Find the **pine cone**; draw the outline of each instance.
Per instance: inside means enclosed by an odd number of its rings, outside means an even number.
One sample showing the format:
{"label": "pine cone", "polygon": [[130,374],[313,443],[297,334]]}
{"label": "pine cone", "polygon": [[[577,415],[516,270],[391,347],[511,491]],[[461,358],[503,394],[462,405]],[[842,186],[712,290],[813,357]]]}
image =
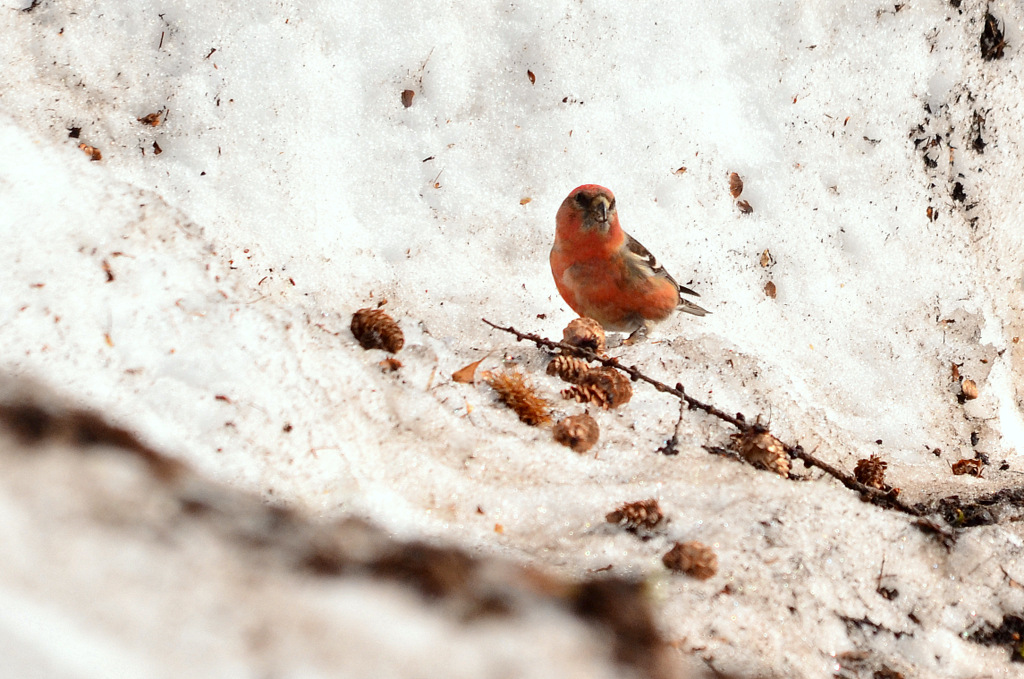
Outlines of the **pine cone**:
{"label": "pine cone", "polygon": [[563,341],[574,346],[589,349],[599,354],[605,353],[606,347],[606,339],[603,327],[595,319],[583,317],[572,320],[563,331]]}
{"label": "pine cone", "polygon": [[684,543],[676,542],[670,551],[665,554],[662,559],[665,566],[673,571],[682,572],[692,577],[702,580],[707,580],[716,574],[718,566],[717,557],[713,550],[708,546],[696,541],[690,541]]}
{"label": "pine cone", "polygon": [[756,427],[746,432],[732,435],[732,447],[746,460],[752,464],[772,471],[787,478],[790,471],[790,461],[783,444],[775,437],[762,427]]}
{"label": "pine cone", "polygon": [[364,308],[357,311],[353,316],[350,328],[352,333],[364,349],[382,349],[391,353],[397,353],[404,346],[404,336],[396,321],[381,309]]}
{"label": "pine cone", "polygon": [[664,516],[656,498],[648,500],[626,503],[614,511],[607,514],[605,518],[607,522],[617,524],[634,533],[652,530],[662,522]]}
{"label": "pine cone", "polygon": [[590,449],[597,441],[599,437],[599,428],[596,420],[587,413],[579,415],[566,417],[553,427],[553,434],[555,441],[571,448],[574,452],[582,453]]}
{"label": "pine cone", "polygon": [[887,467],[887,463],[876,456],[872,454],[869,458],[859,460],[856,465],[854,470],[854,474],[857,481],[863,484],[883,491],[888,489],[888,485],[885,482],[885,471]]}
{"label": "pine cone", "polygon": [[576,385],[560,392],[564,398],[585,402],[593,403],[605,409],[615,408],[629,402],[632,395],[632,389],[629,379],[613,368],[606,367],[589,370],[582,375]]}
{"label": "pine cone", "polygon": [[550,406],[546,400],[539,396],[523,375],[518,372],[503,372],[490,375],[485,381],[497,392],[499,399],[516,413],[521,421],[529,425],[534,426],[551,422]]}
{"label": "pine cone", "polygon": [[560,355],[554,357],[547,367],[547,374],[557,376],[564,381],[572,383],[578,383],[583,373],[589,371],[590,367],[587,361],[577,357],[564,355]]}

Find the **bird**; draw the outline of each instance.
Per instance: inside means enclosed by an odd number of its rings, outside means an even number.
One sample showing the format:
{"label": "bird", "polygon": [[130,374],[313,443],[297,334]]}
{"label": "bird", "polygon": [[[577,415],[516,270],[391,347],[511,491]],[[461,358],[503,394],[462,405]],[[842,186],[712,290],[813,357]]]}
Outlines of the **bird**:
{"label": "bird", "polygon": [[631,333],[631,338],[646,333],[652,324],[666,319],[676,310],[698,316],[708,314],[707,310],[683,298],[683,294],[700,297],[698,293],[677,283],[645,247],[621,228],[614,194],[607,188],[594,184],[586,184],[573,189],[562,203],[557,213],[555,239],[550,255],[550,264],[556,286],[563,299],[580,316],[593,318],[609,331]]}

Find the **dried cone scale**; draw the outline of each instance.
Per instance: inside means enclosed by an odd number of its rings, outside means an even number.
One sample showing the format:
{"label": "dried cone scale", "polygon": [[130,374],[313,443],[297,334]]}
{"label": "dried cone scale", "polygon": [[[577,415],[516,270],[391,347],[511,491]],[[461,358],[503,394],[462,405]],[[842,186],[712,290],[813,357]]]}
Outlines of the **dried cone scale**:
{"label": "dried cone scale", "polygon": [[735,199],[741,195],[743,188],[743,182],[738,173],[732,172],[729,177],[729,187],[731,196]]}

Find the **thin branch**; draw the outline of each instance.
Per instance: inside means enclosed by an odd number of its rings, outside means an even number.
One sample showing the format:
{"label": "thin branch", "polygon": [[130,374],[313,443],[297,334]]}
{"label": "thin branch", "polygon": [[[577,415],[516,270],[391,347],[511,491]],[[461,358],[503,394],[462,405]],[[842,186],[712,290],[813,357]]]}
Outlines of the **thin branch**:
{"label": "thin branch", "polygon": [[512,327],[502,327],[485,319],[481,320],[493,328],[516,335],[518,341],[528,340],[537,345],[552,349],[559,349],[564,352],[578,355],[591,361],[599,362],[605,366],[615,368],[628,374],[633,381],[645,381],[659,391],[671,394],[684,401],[690,409],[698,409],[731,424],[742,432],[750,430],[752,425],[748,424],[740,413],[738,417],[728,414],[709,404],[704,403],[686,394],[682,383],[677,383],[675,387],[671,387],[642,373],[636,366],[624,366],[617,358],[601,356],[590,350],[563,342],[552,341],[531,333],[523,333]]}
{"label": "thin branch", "polygon": [[784,447],[789,455],[803,461],[806,465],[816,467],[820,469],[840,482],[846,487],[859,493],[865,499],[876,505],[892,508],[912,516],[923,516],[922,512],[906,504],[897,498],[893,492],[885,491],[860,483],[853,477],[807,452],[799,445],[792,447],[783,442]]}
{"label": "thin branch", "polygon": [[658,448],[657,452],[667,456],[679,455],[678,447],[679,439],[678,435],[680,426],[681,426],[685,411],[687,408],[685,401],[680,401],[679,415],[673,430],[673,435],[666,441],[664,446]]}
{"label": "thin branch", "polygon": [[[622,371],[629,375],[633,381],[644,381],[659,391],[676,396],[691,409],[701,410],[732,425],[741,432],[751,431],[756,425],[749,424],[742,413],[732,416],[710,404],[704,403],[686,394],[682,384],[671,387],[642,373],[636,366],[624,366],[617,358],[601,356],[590,350],[563,342],[550,340],[535,334],[521,332],[510,326],[505,328],[482,318],[484,323],[495,329],[515,335],[518,341],[529,341],[540,347],[560,350]],[[805,465],[818,468],[850,489],[856,491],[866,500],[877,505],[893,509],[915,517],[923,516],[924,512],[902,502],[894,494],[861,484],[855,478],[805,451],[800,445],[793,446],[780,441],[789,457],[802,460]]]}

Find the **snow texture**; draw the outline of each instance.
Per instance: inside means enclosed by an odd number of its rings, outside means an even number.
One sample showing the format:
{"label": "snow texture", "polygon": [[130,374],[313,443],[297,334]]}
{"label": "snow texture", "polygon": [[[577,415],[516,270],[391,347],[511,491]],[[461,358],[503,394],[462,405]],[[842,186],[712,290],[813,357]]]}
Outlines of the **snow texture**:
{"label": "snow texture", "polygon": [[[602,441],[583,457],[553,442],[549,429],[524,426],[485,385],[453,383],[451,373],[480,358],[484,369],[520,368],[564,415],[585,410],[556,394],[564,385],[543,373],[548,354],[483,324],[481,318],[557,339],[573,315],[555,291],[547,261],[558,203],[578,184],[599,183],[614,190],[622,222],[713,314],[669,319],[644,343],[614,350],[624,361],[728,412],[762,417],[776,435],[846,470],[877,453],[908,504],[954,494],[967,497],[1019,484],[1024,446],[1024,279],[1019,176],[1024,157],[1020,80],[1024,17],[1016,2],[725,2],[278,2],[224,3],[1,0],[0,22],[0,365],[8,377],[40,383],[103,415],[212,479],[321,520],[365,517],[401,538],[423,538],[576,578],[599,568],[648,581],[664,633],[681,655],[742,676],[868,676],[883,669],[921,677],[1011,676],[1006,649],[975,644],[968,635],[1022,609],[1020,530],[1002,523],[963,530],[949,549],[900,513],[875,507],[819,472],[797,466],[798,483],[705,452],[702,445],[727,446],[730,428],[694,410],[680,414],[676,400],[638,383],[627,407],[596,413]],[[41,676],[148,675],[155,666],[194,676],[245,676],[251,649],[233,637],[219,646],[212,604],[182,612],[196,597],[244,603],[217,567],[183,574],[145,549],[129,590],[112,578],[82,578],[75,594],[55,595],[43,576],[27,579],[61,508],[15,495],[0,510],[4,533],[30,562],[0,572],[1,649],[20,639],[48,640],[15,658]],[[452,634],[396,601],[356,588],[336,596],[339,635],[369,609],[416,643],[458,653],[475,633]],[[382,351],[363,351],[347,328],[353,311],[384,302],[406,334],[398,372],[381,371]],[[647,542],[603,523],[620,502],[656,497],[671,522]],[[659,559],[676,540],[698,540],[716,549],[720,572],[705,582],[666,572]],[[210,647],[173,666],[173,648],[139,639],[179,625]],[[1007,44],[1003,59],[984,60],[979,45],[987,10],[997,18]],[[118,539],[82,531],[80,569],[89,570]],[[390,655],[392,648],[367,646],[334,659],[340,676],[361,676],[360,653]],[[84,624],[97,597],[121,600],[117,615],[96,628]],[[982,478],[950,475],[950,463],[982,453],[990,462]],[[309,640],[278,660],[281,673],[302,677]],[[741,214],[728,190],[729,172],[741,174],[752,214]],[[978,383],[979,399],[959,402],[962,378]],[[424,676],[396,660],[385,672],[383,676]],[[171,587],[180,605],[144,606]],[[676,433],[679,456],[655,452]],[[502,676],[475,666],[453,676]],[[92,162],[78,144],[97,148],[103,159]]]}

